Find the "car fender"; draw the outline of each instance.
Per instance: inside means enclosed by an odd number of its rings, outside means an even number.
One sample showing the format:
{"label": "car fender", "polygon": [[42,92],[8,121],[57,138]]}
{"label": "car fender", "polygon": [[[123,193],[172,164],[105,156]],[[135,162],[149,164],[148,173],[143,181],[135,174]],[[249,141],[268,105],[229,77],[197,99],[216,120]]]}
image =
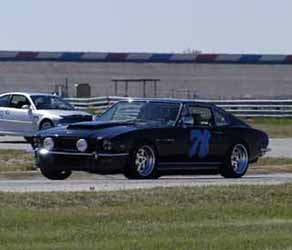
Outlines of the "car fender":
{"label": "car fender", "polygon": [[157,147],[155,140],[156,139],[151,138],[151,135],[147,136],[147,133],[144,132],[147,130],[142,130],[137,130],[129,131],[125,133],[120,134],[115,137],[111,138],[112,141],[117,143],[124,144],[127,152],[129,153],[133,152],[133,151],[138,145],[142,143],[149,144],[153,145],[157,154],[159,153]]}
{"label": "car fender", "polygon": [[48,120],[52,122],[55,127],[57,124],[58,118],[55,118],[51,116],[47,115],[39,115],[40,117],[39,116],[36,126],[37,124],[38,131],[43,121]]}

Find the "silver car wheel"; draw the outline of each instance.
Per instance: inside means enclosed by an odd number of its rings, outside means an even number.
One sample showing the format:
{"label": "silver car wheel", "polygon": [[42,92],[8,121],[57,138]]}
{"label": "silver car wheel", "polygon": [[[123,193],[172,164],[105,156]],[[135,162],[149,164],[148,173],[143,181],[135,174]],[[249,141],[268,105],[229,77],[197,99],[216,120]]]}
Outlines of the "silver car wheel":
{"label": "silver car wheel", "polygon": [[232,151],[231,158],[231,166],[234,172],[239,175],[243,174],[246,170],[248,166],[248,154],[247,150],[244,145],[240,144],[236,144],[238,145],[235,145]]}
{"label": "silver car wheel", "polygon": [[153,171],[155,167],[156,161],[155,154],[153,150],[150,146],[144,145],[137,150],[135,158],[135,163],[137,171],[140,176],[146,177],[150,175]]}
{"label": "silver car wheel", "polygon": [[52,128],[53,126],[52,122],[48,121],[44,121],[41,125],[40,130],[44,130]]}

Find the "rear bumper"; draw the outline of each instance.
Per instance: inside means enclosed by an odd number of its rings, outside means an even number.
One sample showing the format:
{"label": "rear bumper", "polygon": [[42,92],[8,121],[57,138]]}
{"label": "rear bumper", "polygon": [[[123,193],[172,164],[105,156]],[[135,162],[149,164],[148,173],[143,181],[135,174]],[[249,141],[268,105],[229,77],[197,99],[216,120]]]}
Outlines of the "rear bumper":
{"label": "rear bumper", "polygon": [[259,156],[261,157],[265,155],[267,153],[271,151],[271,149],[269,148],[261,148],[259,151]]}
{"label": "rear bumper", "polygon": [[264,155],[272,150],[269,148],[261,148],[254,154],[253,158],[250,159],[249,163],[256,163],[259,159],[261,157],[266,156]]}
{"label": "rear bumper", "polygon": [[101,173],[105,174],[116,173],[122,172],[128,162],[129,158],[129,153],[89,153],[67,152],[63,152],[47,151],[43,149],[35,149],[35,162],[37,167],[42,168],[42,167],[55,169],[66,170],[84,171],[96,173]]}

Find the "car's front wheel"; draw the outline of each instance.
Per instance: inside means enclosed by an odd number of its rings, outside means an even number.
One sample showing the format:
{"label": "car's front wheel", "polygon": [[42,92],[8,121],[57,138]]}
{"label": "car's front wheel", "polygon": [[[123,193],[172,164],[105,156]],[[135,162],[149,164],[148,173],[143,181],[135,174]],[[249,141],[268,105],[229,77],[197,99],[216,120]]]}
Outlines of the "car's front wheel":
{"label": "car's front wheel", "polygon": [[68,178],[71,174],[72,172],[69,170],[61,170],[51,169],[47,167],[40,167],[40,170],[43,175],[44,176],[49,179],[52,180],[64,180]]}
{"label": "car's front wheel", "polygon": [[45,120],[41,122],[40,126],[40,130],[44,130],[49,129],[53,127],[54,127],[54,125],[52,121],[48,120]]}
{"label": "car's front wheel", "polygon": [[152,145],[148,144],[143,144],[136,147],[135,148],[132,153],[129,166],[128,167],[125,171],[125,176],[130,179],[153,179],[158,178],[156,166],[157,162],[157,156],[155,148]]}
{"label": "car's front wheel", "polygon": [[225,163],[221,168],[221,175],[226,178],[239,178],[243,176],[245,176],[244,175],[248,169],[249,163],[249,154],[247,149],[245,145],[243,144],[237,144],[233,146],[228,154],[228,156]]}

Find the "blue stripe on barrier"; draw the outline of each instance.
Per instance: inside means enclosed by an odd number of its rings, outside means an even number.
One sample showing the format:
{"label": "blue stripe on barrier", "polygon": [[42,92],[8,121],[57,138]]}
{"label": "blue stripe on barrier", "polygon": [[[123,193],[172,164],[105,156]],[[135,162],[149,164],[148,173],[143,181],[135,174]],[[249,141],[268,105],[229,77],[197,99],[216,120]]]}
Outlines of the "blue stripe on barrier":
{"label": "blue stripe on barrier", "polygon": [[81,60],[81,58],[84,53],[78,52],[65,52],[67,53],[63,53],[61,57],[58,59],[56,60],[72,61],[77,61]]}
{"label": "blue stripe on barrier", "polygon": [[247,55],[242,55],[238,61],[238,62],[243,63],[257,63],[262,56],[263,55],[259,55],[245,54]]}
{"label": "blue stripe on barrier", "polygon": [[[92,62],[123,62],[152,63],[209,63],[222,64],[226,63],[235,64],[292,64],[292,56],[278,55],[269,55],[249,54],[245,54],[239,55],[239,58],[235,60],[222,60],[216,61],[216,58],[220,58],[220,56],[226,56],[227,59],[229,54],[217,54],[213,55],[207,54],[201,54],[195,59],[189,60],[181,60],[181,54],[163,53],[156,53],[143,55],[140,59],[139,57],[139,53],[136,53],[136,57],[134,56],[131,60],[131,53],[109,53],[103,57],[90,57],[90,53],[76,52],[63,52],[57,57],[55,56],[51,57],[49,52],[44,52],[48,55],[47,58],[43,56],[39,58],[38,55],[43,52],[26,52],[4,51],[0,51],[0,61],[56,61],[63,62],[61,61]],[[177,54],[179,59],[175,60]],[[52,52],[53,55],[59,52]],[[265,58],[270,58],[269,60],[265,60]],[[86,53],[87,57],[83,57]],[[272,57],[276,58],[274,61]],[[94,56],[97,53],[93,53]],[[187,56],[193,56],[192,54]],[[280,58],[283,57],[283,60]]]}
{"label": "blue stripe on barrier", "polygon": [[169,62],[171,57],[174,55],[172,54],[153,54],[149,59],[149,61],[156,62]]}

